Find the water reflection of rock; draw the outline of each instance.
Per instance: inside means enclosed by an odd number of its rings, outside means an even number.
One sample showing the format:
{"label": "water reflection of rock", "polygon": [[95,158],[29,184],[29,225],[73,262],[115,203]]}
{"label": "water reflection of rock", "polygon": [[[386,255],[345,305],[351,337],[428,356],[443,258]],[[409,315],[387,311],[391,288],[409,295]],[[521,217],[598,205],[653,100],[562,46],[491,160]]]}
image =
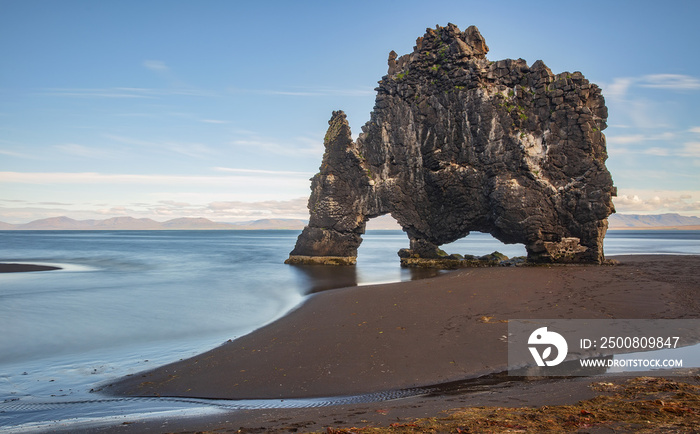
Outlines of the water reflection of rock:
{"label": "water reflection of rock", "polygon": [[[357,266],[342,266],[328,267],[317,265],[301,265],[294,267],[301,288],[306,288],[306,294],[311,294],[327,290],[340,288],[357,286],[364,283],[359,276]],[[436,269],[418,268],[420,269],[404,269],[401,271],[402,275],[402,280],[416,280],[426,278],[434,277],[443,272]]]}
{"label": "water reflection of rock", "polygon": [[306,288],[306,294],[310,294],[332,289],[347,287],[357,286],[357,271],[355,266],[344,266],[328,267],[316,265],[300,265],[294,268],[301,288]]}
{"label": "water reflection of rock", "polygon": [[0,273],[28,272],[46,271],[61,270],[61,267],[43,265],[20,263],[0,263]]}

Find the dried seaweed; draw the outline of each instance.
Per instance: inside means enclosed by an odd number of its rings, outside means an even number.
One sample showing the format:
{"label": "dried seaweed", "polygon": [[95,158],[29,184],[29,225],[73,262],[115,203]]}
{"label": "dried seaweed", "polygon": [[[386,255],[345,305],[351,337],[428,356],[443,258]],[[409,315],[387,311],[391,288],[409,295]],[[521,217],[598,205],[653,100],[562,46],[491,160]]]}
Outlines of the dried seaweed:
{"label": "dried seaweed", "polygon": [[697,431],[700,426],[700,386],[657,377],[638,377],[621,384],[601,382],[591,384],[591,388],[601,394],[592,399],[583,401],[575,405],[549,406],[534,408],[472,407],[446,411],[444,416],[411,420],[391,424],[385,427],[372,426],[345,428],[327,427],[326,434],[373,433],[474,433],[509,432],[544,432],[561,433],[579,431],[597,427],[606,427],[616,431],[689,433]]}

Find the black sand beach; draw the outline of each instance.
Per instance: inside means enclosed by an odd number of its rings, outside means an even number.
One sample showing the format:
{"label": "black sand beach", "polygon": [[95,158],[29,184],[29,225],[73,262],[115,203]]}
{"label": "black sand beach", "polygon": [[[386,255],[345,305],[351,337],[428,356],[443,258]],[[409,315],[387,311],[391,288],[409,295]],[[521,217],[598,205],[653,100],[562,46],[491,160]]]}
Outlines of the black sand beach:
{"label": "black sand beach", "polygon": [[[250,334],[199,356],[127,378],[106,387],[102,393],[135,396],[178,396],[233,399],[341,396],[438,384],[503,371],[506,366],[507,319],[514,318],[699,318],[700,256],[627,256],[615,258],[621,263],[615,266],[553,266],[465,269],[431,279],[329,291],[316,294],[291,314]],[[593,396],[588,378],[528,383],[506,381],[477,392],[466,390],[429,398],[423,397],[322,409],[253,410],[228,414],[204,420],[178,420],[152,422],[147,425],[157,431],[167,422],[168,431],[183,431],[215,424],[222,430],[255,426],[272,430],[276,426],[312,429],[321,425],[383,424],[394,418],[421,417],[454,407],[478,405],[533,406],[573,403]],[[109,428],[119,432],[139,428],[127,425]]]}

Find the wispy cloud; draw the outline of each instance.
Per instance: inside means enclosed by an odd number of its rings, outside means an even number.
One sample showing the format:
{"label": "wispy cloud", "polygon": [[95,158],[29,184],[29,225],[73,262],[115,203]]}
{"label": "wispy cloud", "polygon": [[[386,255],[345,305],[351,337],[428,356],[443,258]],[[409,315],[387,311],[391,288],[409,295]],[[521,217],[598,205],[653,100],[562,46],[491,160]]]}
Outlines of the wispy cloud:
{"label": "wispy cloud", "polygon": [[374,89],[367,87],[350,89],[342,88],[321,87],[307,88],[277,89],[247,89],[230,87],[229,91],[233,93],[240,93],[266,95],[292,96],[297,97],[337,97],[341,96],[346,97],[366,97],[375,95]]}
{"label": "wispy cloud", "polygon": [[148,215],[176,217],[186,216],[193,217],[203,217],[220,221],[224,220],[235,221],[265,217],[274,218],[308,218],[307,200],[304,196],[292,199],[284,200],[250,201],[216,201],[203,204],[195,204],[188,202],[173,201],[167,200],[158,202],[154,204],[141,204],[137,207],[131,206],[131,215],[143,214]]}
{"label": "wispy cloud", "polygon": [[220,167],[214,167],[213,170],[221,172],[237,173],[254,174],[264,174],[281,175],[302,176],[306,177],[314,174],[310,172],[288,171],[277,171],[273,170],[253,169],[234,168]]}
{"label": "wispy cloud", "polygon": [[253,202],[231,201],[224,201],[212,202],[207,205],[207,214],[211,215],[226,216],[237,219],[246,218],[274,217],[281,218],[308,218],[307,198],[303,197],[298,198],[284,201],[263,201]]}
{"label": "wispy cloud", "polygon": [[152,88],[112,87],[114,88],[47,88],[42,90],[37,94],[46,96],[80,98],[91,98],[150,99],[155,99],[170,96],[214,97],[216,94],[212,92],[200,89],[183,87],[163,88],[164,89]]}
{"label": "wispy cloud", "polygon": [[618,77],[607,83],[601,83],[610,113],[610,119],[614,124],[632,128],[642,131],[673,128],[678,124],[682,111],[687,110],[678,106],[678,93],[692,93],[700,91],[700,78],[688,75],[676,74],[649,74],[632,77]]}
{"label": "wispy cloud", "polygon": [[643,87],[665,89],[677,91],[693,91],[700,90],[700,79],[688,75],[672,74],[654,74],[652,75],[646,75],[640,78],[639,82],[639,86]]}
{"label": "wispy cloud", "polygon": [[695,158],[700,158],[700,142],[687,142],[683,144],[683,148],[680,150],[679,155],[684,157]]}
{"label": "wispy cloud", "polygon": [[158,60],[146,60],[143,62],[143,66],[150,70],[155,71],[161,72],[165,71],[169,71],[169,69],[165,62]]}
{"label": "wispy cloud", "polygon": [[700,196],[700,192],[696,191],[637,191],[631,190],[618,195],[614,200],[614,203],[618,212],[625,213],[642,212],[647,213],[651,212],[655,213],[672,212],[694,213],[700,210],[700,200],[696,199]]}
{"label": "wispy cloud", "polygon": [[[693,137],[687,133],[700,133],[700,128],[694,127],[689,130],[685,130],[673,132],[668,131],[656,134],[639,134],[615,136],[607,136],[607,143],[611,155],[627,155],[631,154],[648,155],[663,157],[678,157],[695,159],[700,158],[700,141],[692,140],[686,140]],[[679,144],[682,140],[683,144]]]}
{"label": "wispy cloud", "polygon": [[609,135],[605,138],[608,145],[612,144],[617,145],[622,145],[634,143],[638,143],[646,140],[645,136],[641,134],[633,134],[635,135],[617,136],[613,136]]}
{"label": "wispy cloud", "polygon": [[118,153],[102,148],[92,147],[71,143],[67,144],[56,145],[55,148],[66,154],[85,158],[100,159],[111,158],[115,157]]}
{"label": "wispy cloud", "polygon": [[673,74],[651,74],[635,77],[620,77],[613,79],[612,83],[603,86],[606,97],[619,100],[625,100],[633,87],[651,88],[675,91],[678,92],[690,92],[700,90],[700,79],[689,75]]}
{"label": "wispy cloud", "polygon": [[159,96],[158,91],[154,89],[132,88],[47,88],[40,92],[41,95],[64,97],[93,98],[155,98]]}
{"label": "wispy cloud", "polygon": [[158,204],[160,204],[171,207],[176,208],[189,208],[194,206],[194,205],[188,202],[181,202],[169,200],[163,200],[158,202]]}
{"label": "wispy cloud", "polygon": [[137,210],[132,209],[122,206],[116,206],[110,208],[100,209],[93,211],[96,213],[105,216],[125,216],[129,215],[138,214]]}
{"label": "wispy cloud", "polygon": [[13,151],[0,149],[0,155],[4,155],[12,157],[27,159],[31,159],[36,158],[35,156],[28,154],[20,152]]}
{"label": "wispy cloud", "polygon": [[656,147],[652,147],[642,151],[642,153],[646,155],[659,156],[667,156],[671,155],[671,151],[669,149],[665,148]]}
{"label": "wispy cloud", "polygon": [[185,143],[167,142],[163,142],[162,146],[171,151],[187,156],[195,158],[207,158],[215,155],[219,152],[204,144],[198,143]]}
{"label": "wispy cloud", "polygon": [[142,62],[142,65],[147,69],[162,79],[167,88],[168,93],[165,95],[179,95],[202,96],[216,96],[214,93],[197,88],[185,82],[162,60],[149,59]]}
{"label": "wispy cloud", "polygon": [[39,184],[43,185],[62,184],[80,184],[89,185],[93,184],[136,185],[159,185],[192,187],[197,186],[219,186],[231,188],[245,188],[254,185],[262,187],[278,187],[282,181],[286,187],[296,186],[304,190],[308,188],[308,179],[301,177],[294,177],[278,174],[274,175],[270,174],[251,173],[227,176],[202,176],[143,174],[108,174],[92,172],[0,172],[0,182],[18,184]]}
{"label": "wispy cloud", "polygon": [[41,205],[58,206],[70,206],[75,205],[71,203],[55,202],[40,202],[37,204]]}
{"label": "wispy cloud", "polygon": [[633,78],[625,77],[620,78],[615,78],[612,83],[604,87],[604,94],[608,97],[614,98],[621,99],[625,97],[629,89],[635,81]]}
{"label": "wispy cloud", "polygon": [[218,155],[216,151],[206,144],[194,142],[183,142],[148,140],[111,134],[104,134],[103,136],[108,139],[122,144],[133,145],[141,147],[149,147],[163,151],[172,152],[195,158],[206,158]]}
{"label": "wispy cloud", "polygon": [[[665,132],[657,134],[638,134],[614,136],[607,136],[607,142],[610,155],[620,155],[637,154],[661,156],[668,156],[672,154],[676,147],[673,141],[675,134],[671,132]],[[649,146],[649,142],[656,142],[664,146]]]}
{"label": "wispy cloud", "polygon": [[0,207],[0,220],[12,223],[25,223],[38,219],[65,215],[77,219],[104,218],[116,216],[127,216],[152,218],[159,221],[181,217],[203,217],[217,221],[242,221],[263,218],[295,218],[304,219],[308,218],[307,197],[298,197],[290,200],[245,201],[218,201],[196,204],[185,202],[165,200],[149,203],[115,204],[111,205],[97,204],[91,207],[79,207],[69,204],[54,202],[33,203],[24,201],[17,201],[5,200],[5,202],[17,202],[16,207]]}
{"label": "wispy cloud", "polygon": [[287,143],[283,144],[275,140],[256,137],[249,138],[237,139],[230,142],[231,145],[245,147],[249,149],[256,149],[263,152],[277,155],[290,156],[306,155],[315,156],[322,155],[323,151],[322,139],[315,140],[310,138],[297,138]]}
{"label": "wispy cloud", "polygon": [[201,122],[205,123],[216,124],[227,124],[231,122],[225,120],[209,119],[201,119]]}
{"label": "wispy cloud", "polygon": [[189,87],[174,75],[170,68],[168,67],[164,61],[158,60],[145,60],[142,64],[145,68],[154,73],[159,77],[165,81],[170,87],[180,88],[184,88]]}
{"label": "wispy cloud", "polygon": [[655,134],[637,134],[616,136],[614,135],[607,135],[606,140],[607,144],[622,145],[632,144],[651,141],[669,141],[675,139],[677,135],[674,132],[667,131]]}

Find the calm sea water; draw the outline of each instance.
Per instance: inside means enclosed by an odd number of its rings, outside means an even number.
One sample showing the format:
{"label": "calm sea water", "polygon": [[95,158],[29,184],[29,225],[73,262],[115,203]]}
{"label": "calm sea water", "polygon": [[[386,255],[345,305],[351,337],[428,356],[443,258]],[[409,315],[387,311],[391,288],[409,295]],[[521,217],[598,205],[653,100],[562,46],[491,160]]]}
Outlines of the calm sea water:
{"label": "calm sea water", "polygon": [[[291,267],[283,264],[299,232],[287,231],[0,231],[0,262],[21,262],[60,265],[63,270],[46,272],[0,274],[0,402],[28,402],[94,399],[96,395],[90,391],[106,381],[196,354],[247,333],[281,316],[299,304],[309,293],[334,287],[406,280],[430,276],[430,272],[400,269],[396,251],[409,245],[407,238],[401,231],[372,231],[365,235],[356,267]],[[654,253],[671,254],[700,254],[700,231],[609,231],[606,240],[606,255]],[[485,234],[475,233],[462,240],[443,247],[449,253],[484,255],[497,250],[509,256],[525,256],[524,246],[504,245]],[[43,419],[53,420],[76,415],[47,411],[29,420],[40,425],[26,425],[28,419],[0,413],[0,425],[18,430],[40,426]]]}

